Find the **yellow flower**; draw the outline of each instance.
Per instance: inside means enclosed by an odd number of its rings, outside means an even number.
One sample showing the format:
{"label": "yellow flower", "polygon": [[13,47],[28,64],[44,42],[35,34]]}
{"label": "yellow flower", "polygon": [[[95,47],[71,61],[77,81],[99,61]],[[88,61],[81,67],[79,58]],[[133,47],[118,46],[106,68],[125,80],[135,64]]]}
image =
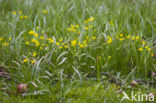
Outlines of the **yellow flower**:
{"label": "yellow flower", "polygon": [[101,56],[97,57],[99,58],[99,61],[101,61]]}
{"label": "yellow flower", "polygon": [[74,26],[77,28],[80,26],[78,25]]}
{"label": "yellow flower", "polygon": [[23,19],[25,17],[21,16],[20,15],[20,19]]}
{"label": "yellow flower", "polygon": [[3,45],[4,46],[8,46],[8,43],[7,42],[3,42],[2,46]]}
{"label": "yellow flower", "polygon": [[61,49],[62,49],[63,46],[58,47]]}
{"label": "yellow flower", "polygon": [[30,30],[28,34],[34,34],[36,33],[32,30]]}
{"label": "yellow flower", "polygon": [[0,42],[2,39],[3,38],[0,38]]}
{"label": "yellow flower", "polygon": [[125,39],[123,38],[119,38],[120,41],[123,41]]}
{"label": "yellow flower", "polygon": [[19,13],[22,14],[24,12],[20,10]]}
{"label": "yellow flower", "polygon": [[43,40],[45,38],[42,36],[40,36],[40,39]]}
{"label": "yellow flower", "polygon": [[28,62],[28,58],[27,58],[22,61],[24,62]]}
{"label": "yellow flower", "polygon": [[142,41],[142,44],[145,45],[147,43],[144,41]]}
{"label": "yellow flower", "polygon": [[24,43],[27,45],[30,43],[27,41]]}
{"label": "yellow flower", "polygon": [[130,39],[131,36],[129,35],[125,37],[128,39]]}
{"label": "yellow flower", "polygon": [[96,17],[92,17],[90,18],[86,21],[90,21],[90,22],[94,20],[95,18]]}
{"label": "yellow flower", "polygon": [[121,38],[123,35],[123,33],[121,33],[120,36]]}
{"label": "yellow flower", "polygon": [[85,30],[88,30],[88,27],[85,27]]}
{"label": "yellow flower", "polygon": [[37,53],[35,52],[33,52],[33,57],[36,57]]}
{"label": "yellow flower", "polygon": [[88,23],[88,20],[85,20],[85,23]]}
{"label": "yellow flower", "polygon": [[13,38],[9,37],[9,41]]}
{"label": "yellow flower", "polygon": [[137,39],[139,39],[139,36],[134,37]]}
{"label": "yellow flower", "polygon": [[61,38],[59,40],[61,43],[63,39]]}
{"label": "yellow flower", "polygon": [[37,36],[40,34],[36,33],[34,35],[35,37],[39,37]]}
{"label": "yellow flower", "polygon": [[39,46],[39,42],[37,40],[36,42],[36,46]]}
{"label": "yellow flower", "polygon": [[13,15],[16,15],[16,11],[15,12],[14,10]]}
{"label": "yellow flower", "polygon": [[93,26],[91,25],[89,25],[89,28],[93,28]]}
{"label": "yellow flower", "polygon": [[80,48],[83,48],[88,45],[84,44],[81,44],[79,41],[79,44]]}
{"label": "yellow flower", "polygon": [[59,42],[56,42],[56,45],[60,45]]}
{"label": "yellow flower", "polygon": [[23,16],[24,17],[21,17],[25,19],[29,17],[27,16]]}
{"label": "yellow flower", "polygon": [[94,36],[92,36],[92,39],[95,40],[97,38]]}
{"label": "yellow flower", "polygon": [[43,47],[40,47],[40,50],[43,50]]}
{"label": "yellow flower", "polygon": [[132,40],[135,40],[135,38],[136,37],[132,36]]}
{"label": "yellow flower", "polygon": [[31,60],[31,62],[33,65],[36,61],[35,60]]}
{"label": "yellow flower", "polygon": [[37,25],[36,30],[39,30],[39,26],[38,27]]}
{"label": "yellow flower", "polygon": [[46,10],[42,10],[43,13],[47,14],[49,12]]}
{"label": "yellow flower", "polygon": [[152,58],[154,55],[154,53],[151,53]]}
{"label": "yellow flower", "polygon": [[120,37],[116,36],[117,39]]}
{"label": "yellow flower", "polygon": [[68,48],[68,46],[66,45],[63,46],[66,48]]}
{"label": "yellow flower", "polygon": [[107,36],[108,39],[107,42],[109,44],[113,43],[112,42],[112,38],[109,36]]}
{"label": "yellow flower", "polygon": [[144,47],[150,52],[151,50],[152,49],[147,46]]}
{"label": "yellow flower", "polygon": [[36,39],[32,39],[31,42],[36,42],[37,40]]}
{"label": "yellow flower", "polygon": [[74,25],[71,24],[71,28],[74,28]]}
{"label": "yellow flower", "polygon": [[74,40],[72,42],[71,40],[71,45],[74,46],[75,46],[77,42],[78,41]]}
{"label": "yellow flower", "polygon": [[108,59],[111,59],[111,56],[108,56]]}
{"label": "yellow flower", "polygon": [[138,51],[143,51],[143,48],[139,48]]}
{"label": "yellow flower", "polygon": [[69,28],[66,30],[75,32],[77,30],[73,28]]}
{"label": "yellow flower", "polygon": [[51,38],[48,39],[49,43],[53,43],[55,41]]}

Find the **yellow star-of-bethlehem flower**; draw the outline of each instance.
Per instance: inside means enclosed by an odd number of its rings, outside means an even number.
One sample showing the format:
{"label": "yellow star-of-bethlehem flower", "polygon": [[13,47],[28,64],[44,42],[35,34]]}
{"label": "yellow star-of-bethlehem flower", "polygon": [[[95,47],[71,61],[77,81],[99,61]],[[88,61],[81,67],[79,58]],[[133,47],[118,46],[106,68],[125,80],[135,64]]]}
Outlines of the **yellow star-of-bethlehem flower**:
{"label": "yellow star-of-bethlehem flower", "polygon": [[143,51],[143,48],[142,47],[137,50],[139,51]]}
{"label": "yellow star-of-bethlehem flower", "polygon": [[78,41],[74,40],[72,42],[71,40],[71,45],[74,46],[75,46],[77,42]]}

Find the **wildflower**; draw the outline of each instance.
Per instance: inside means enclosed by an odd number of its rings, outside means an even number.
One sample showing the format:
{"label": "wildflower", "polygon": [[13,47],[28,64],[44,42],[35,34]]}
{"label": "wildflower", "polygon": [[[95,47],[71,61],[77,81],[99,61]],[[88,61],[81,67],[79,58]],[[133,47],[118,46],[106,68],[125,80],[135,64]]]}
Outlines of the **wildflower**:
{"label": "wildflower", "polygon": [[43,13],[47,14],[49,12],[46,10],[42,10]]}
{"label": "wildflower", "polygon": [[58,47],[61,49],[62,49],[63,46]]}
{"label": "wildflower", "polygon": [[96,17],[92,17],[90,18],[86,21],[90,21],[90,22],[94,20],[95,18]]}
{"label": "wildflower", "polygon": [[40,39],[43,40],[45,38],[42,36],[40,36]]}
{"label": "wildflower", "polygon": [[9,42],[11,39],[11,37],[9,37]]}
{"label": "wildflower", "polygon": [[36,33],[34,35],[35,37],[39,37],[37,36],[40,34]]}
{"label": "wildflower", "polygon": [[43,50],[43,47],[40,47],[40,50]]}
{"label": "wildflower", "polygon": [[32,39],[31,42],[36,42],[37,40],[36,39]]}
{"label": "wildflower", "polygon": [[51,38],[48,39],[49,43],[53,43],[55,41]]}
{"label": "wildflower", "polygon": [[77,28],[80,26],[78,25],[74,26]]}
{"label": "wildflower", "polygon": [[93,28],[93,26],[91,25],[89,25],[89,28]]}
{"label": "wildflower", "polygon": [[143,51],[143,48],[142,47],[137,50],[139,51]]}
{"label": "wildflower", "polygon": [[108,59],[111,59],[111,56],[108,56]]}
{"label": "wildflower", "polygon": [[101,61],[101,56],[98,57],[99,61]]}
{"label": "wildflower", "polygon": [[135,40],[135,38],[136,37],[132,36],[132,40]]}
{"label": "wildflower", "polygon": [[139,36],[134,37],[137,39],[139,39]]}
{"label": "wildflower", "polygon": [[24,12],[20,10],[19,13],[22,14]]}
{"label": "wildflower", "polygon": [[34,34],[36,33],[32,30],[30,30],[28,34]]}
{"label": "wildflower", "polygon": [[74,28],[74,25],[71,24],[71,28]]}
{"label": "wildflower", "polygon": [[147,43],[144,41],[142,41],[142,44],[145,45]]}
{"label": "wildflower", "polygon": [[36,29],[39,30],[39,26],[37,26]]}
{"label": "wildflower", "polygon": [[2,39],[3,38],[0,38],[0,42]]}
{"label": "wildflower", "polygon": [[36,52],[33,52],[33,57],[34,57],[38,54]]}
{"label": "wildflower", "polygon": [[63,46],[66,48],[69,46],[65,45]]}
{"label": "wildflower", "polygon": [[97,38],[94,36],[92,36],[92,39],[95,40]]}
{"label": "wildflower", "polygon": [[144,47],[150,52],[151,50],[152,49],[147,46]]}
{"label": "wildflower", "polygon": [[60,45],[60,43],[58,42],[56,42],[56,45]]}
{"label": "wildflower", "polygon": [[31,60],[31,62],[33,65],[36,61],[35,60]]}
{"label": "wildflower", "polygon": [[69,28],[66,30],[75,32],[77,30],[73,28]]}
{"label": "wildflower", "polygon": [[88,20],[85,20],[85,23],[88,23]]}
{"label": "wildflower", "polygon": [[115,37],[118,39],[118,36]]}
{"label": "wildflower", "polygon": [[28,18],[28,16],[23,16],[24,19]]}
{"label": "wildflower", "polygon": [[151,54],[152,58],[154,55],[153,51]]}
{"label": "wildflower", "polygon": [[85,27],[85,30],[88,30],[88,27]]}
{"label": "wildflower", "polygon": [[3,42],[2,46],[3,45],[4,46],[8,46],[8,43],[7,42]]}
{"label": "wildflower", "polygon": [[27,41],[24,43],[27,45],[30,43]]}
{"label": "wildflower", "polygon": [[39,46],[39,42],[37,40],[36,42],[36,46]]}
{"label": "wildflower", "polygon": [[27,58],[22,61],[24,62],[28,62],[28,58]]}
{"label": "wildflower", "polygon": [[107,42],[109,44],[113,43],[112,42],[112,38],[109,36],[107,36],[108,39]]}
{"label": "wildflower", "polygon": [[123,35],[123,33],[121,33],[120,36],[121,38]]}
{"label": "wildflower", "polygon": [[120,41],[123,41],[125,39],[123,38],[119,38]]}
{"label": "wildflower", "polygon": [[63,39],[62,38],[58,40],[60,41],[61,43]]}
{"label": "wildflower", "polygon": [[78,41],[74,40],[72,42],[71,40],[71,45],[74,46],[75,46],[77,42]]}
{"label": "wildflower", "polygon": [[130,35],[126,36],[127,39],[131,38],[130,37]]}
{"label": "wildflower", "polygon": [[20,15],[20,19],[23,19],[25,17],[21,16]]}
{"label": "wildflower", "polygon": [[16,11],[15,12],[14,10],[13,15],[16,15]]}
{"label": "wildflower", "polygon": [[84,45],[79,42],[79,44],[80,48],[82,48],[86,46]]}

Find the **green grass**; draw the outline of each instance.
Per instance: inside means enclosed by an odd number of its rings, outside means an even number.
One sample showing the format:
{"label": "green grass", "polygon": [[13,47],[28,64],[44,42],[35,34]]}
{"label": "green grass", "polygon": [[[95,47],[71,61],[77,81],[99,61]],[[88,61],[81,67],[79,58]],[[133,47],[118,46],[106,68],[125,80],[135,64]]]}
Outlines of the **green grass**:
{"label": "green grass", "polygon": [[[116,93],[117,90],[123,89],[123,91],[129,92],[132,90],[136,91],[141,91],[144,93],[156,92],[155,85],[144,84],[136,87],[131,87],[131,89],[127,89],[131,81],[137,79],[154,82],[156,78],[150,74],[156,72],[156,45],[154,45],[156,37],[156,0],[0,0],[0,65],[4,70],[8,72],[12,80],[1,77],[0,88],[1,101],[5,103],[9,102],[22,103],[50,102],[89,103],[98,103],[109,102],[107,103],[121,102],[130,103],[127,101],[121,101],[122,93]],[[110,82],[110,78],[102,74],[104,71],[112,74],[121,80],[125,84],[120,86]],[[17,84],[24,83],[28,84],[28,91],[22,94],[17,94]]]}

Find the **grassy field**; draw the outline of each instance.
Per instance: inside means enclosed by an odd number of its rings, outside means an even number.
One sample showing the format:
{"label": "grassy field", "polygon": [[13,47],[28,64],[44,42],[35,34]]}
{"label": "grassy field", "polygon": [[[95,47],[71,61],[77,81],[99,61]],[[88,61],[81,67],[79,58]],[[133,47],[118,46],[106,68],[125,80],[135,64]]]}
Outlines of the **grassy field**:
{"label": "grassy field", "polygon": [[[131,91],[147,94],[153,94],[156,98],[156,18],[156,0],[0,0],[0,103],[121,103],[137,103],[137,101],[121,100],[123,96],[123,91],[130,95]],[[20,88],[20,84],[24,84],[24,86]],[[146,103],[148,101],[141,101]]]}

